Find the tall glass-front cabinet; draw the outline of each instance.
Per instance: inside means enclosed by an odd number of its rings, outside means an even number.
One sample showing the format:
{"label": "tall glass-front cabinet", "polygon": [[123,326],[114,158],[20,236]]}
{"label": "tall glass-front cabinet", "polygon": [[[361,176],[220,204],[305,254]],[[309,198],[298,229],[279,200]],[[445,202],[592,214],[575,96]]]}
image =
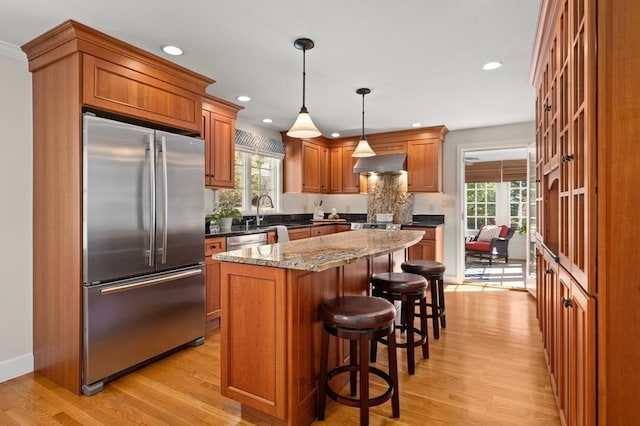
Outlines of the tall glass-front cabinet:
{"label": "tall glass-front cabinet", "polygon": [[638,133],[640,129],[640,88],[638,84],[640,35],[636,28],[640,18],[640,3],[633,0],[542,0],[532,66],[531,82],[537,90],[536,111],[536,150],[535,173],[537,223],[535,238],[538,316],[550,374],[562,422],[567,425],[630,424],[640,417],[640,406],[628,390],[640,388],[640,342],[631,336],[640,324],[640,292],[633,253],[636,246],[631,235],[637,222],[640,193],[632,184],[640,178]]}

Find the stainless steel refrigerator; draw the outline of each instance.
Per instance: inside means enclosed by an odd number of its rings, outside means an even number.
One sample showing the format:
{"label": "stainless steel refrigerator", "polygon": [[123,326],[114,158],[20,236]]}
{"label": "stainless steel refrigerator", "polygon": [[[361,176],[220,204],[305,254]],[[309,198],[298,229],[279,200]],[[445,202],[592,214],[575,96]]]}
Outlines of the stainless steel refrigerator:
{"label": "stainless steel refrigerator", "polygon": [[83,120],[83,394],[92,395],[101,390],[104,383],[138,365],[185,344],[202,343],[205,330],[204,237],[203,219],[204,215],[204,145],[202,140],[84,114]]}

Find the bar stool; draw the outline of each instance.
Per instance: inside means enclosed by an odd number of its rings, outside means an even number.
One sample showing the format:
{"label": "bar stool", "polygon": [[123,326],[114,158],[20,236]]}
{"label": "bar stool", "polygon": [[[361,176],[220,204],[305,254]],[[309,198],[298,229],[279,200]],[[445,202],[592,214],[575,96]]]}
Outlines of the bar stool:
{"label": "bar stool", "polygon": [[445,265],[439,262],[427,260],[411,260],[402,262],[401,269],[406,272],[420,275],[429,281],[431,299],[431,303],[426,303],[431,309],[431,313],[427,316],[432,319],[434,338],[439,339],[440,334],[439,327],[446,328],[445,300],[443,275],[445,270]]}
{"label": "bar stool", "polygon": [[[396,349],[394,329],[395,311],[394,305],[382,298],[363,296],[345,296],[324,301],[320,307],[320,316],[323,323],[323,331],[321,341],[321,359],[318,392],[318,409],[317,416],[319,420],[324,420],[326,401],[327,396],[339,403],[360,408],[360,425],[369,425],[369,407],[379,405],[390,399],[392,400],[392,417],[399,418],[399,400]],[[350,365],[337,366],[328,372],[329,334],[350,341]],[[388,335],[388,351],[389,369],[388,373],[369,365],[369,341]],[[331,388],[330,382],[333,377],[349,371],[350,396],[340,395]],[[369,374],[373,374],[383,379],[388,385],[384,393],[374,397],[369,397]],[[359,372],[359,398],[356,398],[356,378]],[[360,353],[359,360],[357,356],[358,348]]]}
{"label": "bar stool", "polygon": [[[400,326],[401,330],[407,330],[406,343],[396,343],[397,347],[407,348],[407,355],[408,373],[411,375],[415,374],[415,361],[414,348],[421,346],[423,359],[429,358],[426,293],[427,285],[426,279],[419,275],[402,272],[387,272],[373,275],[370,280],[373,296],[381,297],[391,301],[401,301],[401,315]],[[414,324],[415,308],[417,304],[420,309],[420,328],[415,328]],[[376,341],[372,341],[371,358],[375,363],[376,353]],[[386,340],[382,338],[378,341],[387,344]]]}

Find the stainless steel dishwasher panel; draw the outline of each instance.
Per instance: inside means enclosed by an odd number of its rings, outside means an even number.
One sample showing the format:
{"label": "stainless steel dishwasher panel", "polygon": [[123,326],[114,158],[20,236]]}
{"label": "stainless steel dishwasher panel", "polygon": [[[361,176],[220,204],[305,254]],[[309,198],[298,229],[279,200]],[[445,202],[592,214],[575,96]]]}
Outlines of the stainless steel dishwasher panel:
{"label": "stainless steel dishwasher panel", "polygon": [[226,250],[231,251],[246,248],[250,248],[262,246],[267,244],[267,233],[262,232],[260,233],[249,234],[227,237],[226,240]]}
{"label": "stainless steel dishwasher panel", "polygon": [[83,314],[84,318],[83,341],[83,389],[91,389],[90,385],[170,350],[203,337],[205,332],[205,292],[203,266],[198,266],[169,273],[148,275],[143,278],[126,280],[103,285],[87,286],[83,287]]}

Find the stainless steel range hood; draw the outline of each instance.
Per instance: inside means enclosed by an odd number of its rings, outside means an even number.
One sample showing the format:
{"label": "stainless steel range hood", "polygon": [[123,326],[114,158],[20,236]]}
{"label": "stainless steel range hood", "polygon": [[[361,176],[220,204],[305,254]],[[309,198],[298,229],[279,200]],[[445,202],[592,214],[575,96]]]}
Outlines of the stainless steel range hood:
{"label": "stainless steel range hood", "polygon": [[369,173],[373,172],[378,173],[398,173],[402,171],[406,171],[406,167],[405,164],[407,155],[403,152],[398,154],[392,154],[378,155],[371,157],[360,158],[355,164],[353,170],[354,173]]}

